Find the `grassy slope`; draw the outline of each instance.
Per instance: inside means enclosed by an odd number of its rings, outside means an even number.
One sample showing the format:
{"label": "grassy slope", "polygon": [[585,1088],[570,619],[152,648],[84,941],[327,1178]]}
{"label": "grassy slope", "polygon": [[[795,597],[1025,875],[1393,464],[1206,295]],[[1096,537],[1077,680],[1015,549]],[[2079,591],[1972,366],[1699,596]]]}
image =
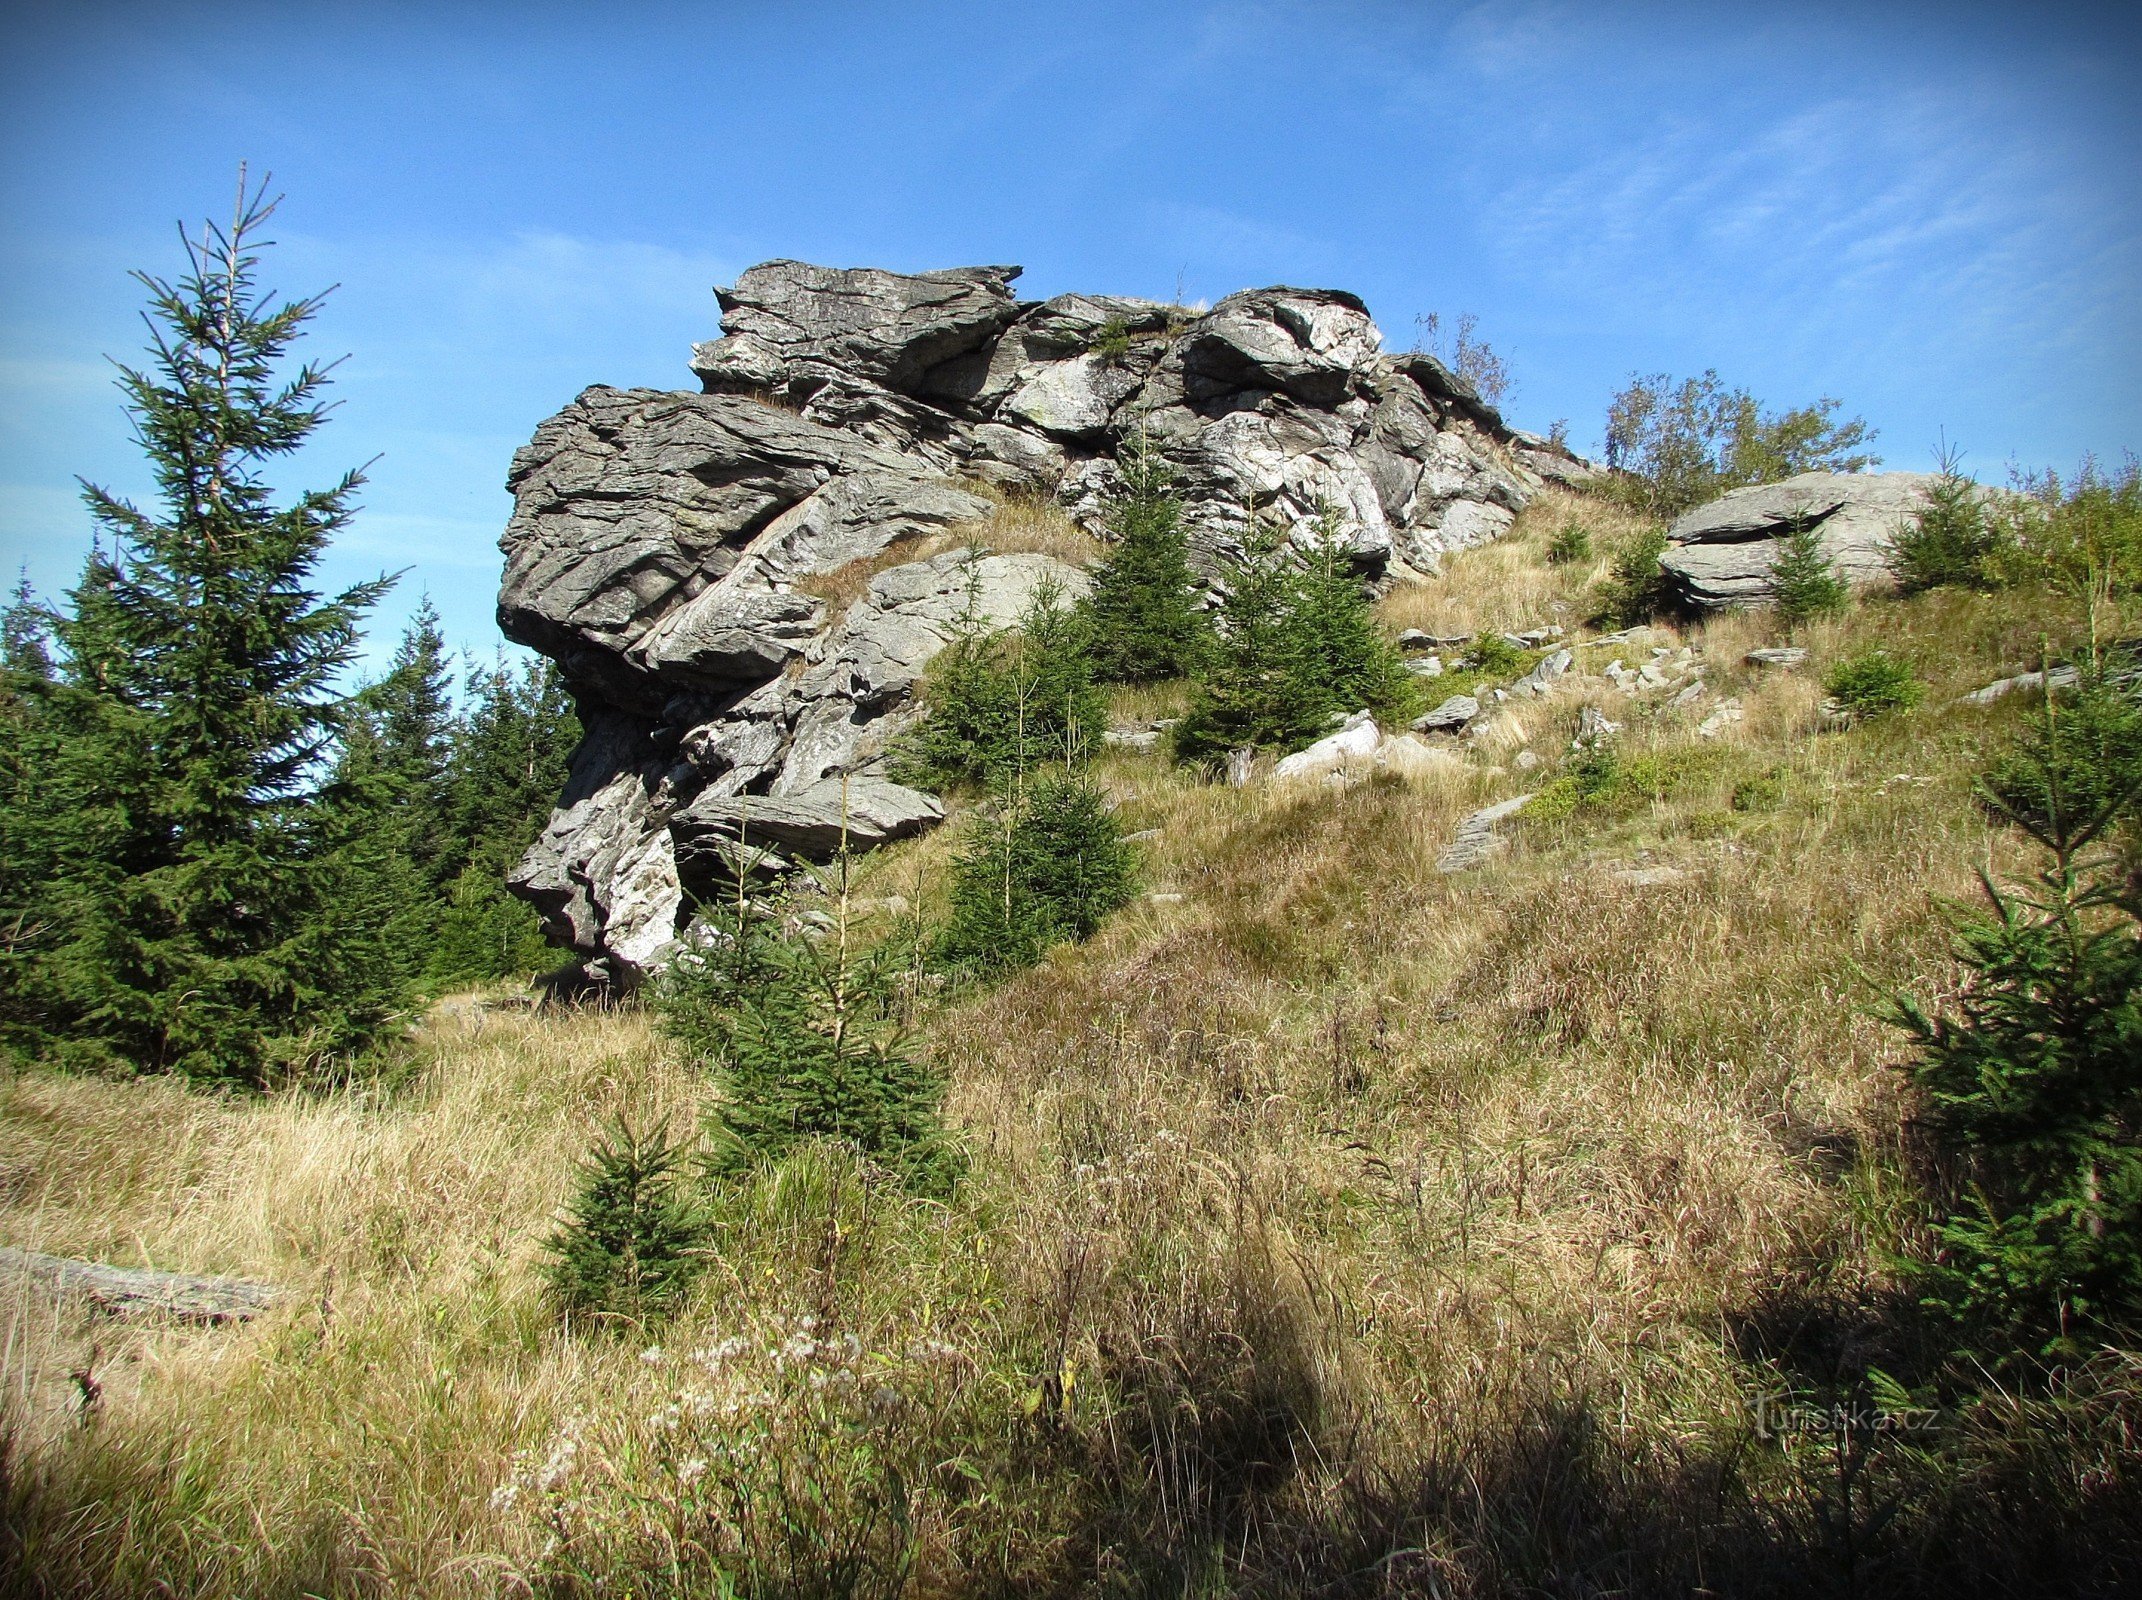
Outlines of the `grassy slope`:
{"label": "grassy slope", "polygon": [[[806,1157],[723,1204],[724,1246],[690,1315],[657,1338],[557,1330],[534,1277],[539,1243],[592,1127],[613,1110],[687,1118],[704,1091],[639,1015],[544,1018],[450,1007],[433,1016],[406,1089],[246,1101],[35,1075],[0,1085],[0,1238],[56,1253],[261,1276],[301,1292],[262,1324],[223,1332],[94,1325],[22,1286],[7,1287],[4,1380],[16,1566],[66,1593],[525,1592],[541,1572],[657,1567],[711,1540],[687,1512],[716,1487],[783,1509],[798,1541],[757,1555],[802,1592],[890,1592],[803,1582],[842,1533],[859,1539],[862,1570],[897,1570],[882,1490],[893,1470],[913,1496],[915,1580],[922,1592],[1513,1592],[1896,1585],[2005,1550],[2016,1584],[2063,1585],[2062,1517],[2133,1513],[2117,1355],[2057,1443],[2020,1400],[1952,1422],[1979,1468],[1969,1489],[1916,1475],[1907,1443],[1840,1455],[1819,1438],[1759,1439],[1750,1403],[1869,1332],[1904,1221],[1896,1038],[1866,1012],[1879,986],[1953,984],[1936,900],[2028,863],[1970,802],[1968,780],[2023,708],[1953,709],[1950,701],[2080,628],[2046,598],[1940,596],[1867,605],[1803,634],[1817,663],[1871,640],[1908,655],[1932,684],[1924,709],[1882,725],[1821,732],[1813,674],[1757,676],[1739,660],[1773,625],[1731,617],[1687,633],[1747,719],[1713,743],[1694,721],[1581,688],[1507,714],[1472,763],[1406,781],[1229,792],[1121,754],[1102,766],[1131,826],[1152,829],[1149,903],[1023,980],[940,1013],[926,1029],[975,1152],[974,1179],[951,1207],[903,1202],[833,1155]],[[1611,514],[1560,498],[1386,607],[1393,625],[1500,628],[1580,620],[1587,572],[1547,567],[1542,551],[1564,519]],[[1546,781],[1589,694],[1652,762],[1650,791],[1527,828],[1489,869],[1444,879],[1432,863],[1467,810]],[[861,892],[932,900],[950,831],[874,858]],[[93,1424],[74,1420],[68,1374],[92,1349],[106,1399]],[[1684,875],[1643,886],[1612,875],[1639,861]],[[733,1333],[741,1353],[693,1357]]]}

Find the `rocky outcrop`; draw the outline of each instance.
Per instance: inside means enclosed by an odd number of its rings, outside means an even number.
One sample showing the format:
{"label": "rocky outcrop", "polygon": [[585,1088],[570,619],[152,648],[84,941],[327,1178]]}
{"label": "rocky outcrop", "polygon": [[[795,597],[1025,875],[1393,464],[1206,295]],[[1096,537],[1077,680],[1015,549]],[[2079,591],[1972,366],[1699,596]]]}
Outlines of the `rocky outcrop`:
{"label": "rocky outcrop", "polygon": [[248,1320],[272,1308],[285,1292],[275,1285],[225,1277],[192,1275],[61,1258],[0,1245],[0,1284],[12,1277],[40,1280],[59,1294],[80,1296],[102,1311],[117,1316],[153,1316],[212,1323]]}
{"label": "rocky outcrop", "polygon": [[[1052,556],[987,551],[993,494],[1052,496],[1088,530],[1103,531],[1120,449],[1135,434],[1173,466],[1198,569],[1217,588],[1254,525],[1281,539],[1340,539],[1366,578],[1434,566],[1442,553],[1497,537],[1544,481],[1581,482],[1594,469],[1554,443],[1510,429],[1465,381],[1428,355],[1388,356],[1361,300],[1340,291],[1276,288],[1234,294],[1203,314],[1135,298],[1077,295],[1019,302],[1008,265],[906,275],[771,261],[718,291],[724,335],[692,350],[700,393],[591,388],[540,428],[514,459],[499,618],[504,632],[554,659],[576,692],[587,732],[556,812],[511,879],[557,937],[614,980],[628,981],[659,959],[695,900],[738,871],[827,854],[842,834],[862,846],[931,825],[938,804],[889,780],[891,743],[916,718],[915,683],[962,613],[1009,623],[1047,586],[1074,598],[1084,575]],[[843,610],[819,596],[855,592],[858,570],[870,580]]]}
{"label": "rocky outcrop", "polygon": [[1782,540],[1802,525],[1819,527],[1824,552],[1849,582],[1864,586],[1888,580],[1888,557],[1896,531],[1917,515],[1937,477],[1908,472],[1843,474],[1810,471],[1774,483],[1734,490],[1683,515],[1667,530],[1671,548],[1660,565],[1688,602],[1707,609],[1765,604],[1773,599],[1770,576]]}

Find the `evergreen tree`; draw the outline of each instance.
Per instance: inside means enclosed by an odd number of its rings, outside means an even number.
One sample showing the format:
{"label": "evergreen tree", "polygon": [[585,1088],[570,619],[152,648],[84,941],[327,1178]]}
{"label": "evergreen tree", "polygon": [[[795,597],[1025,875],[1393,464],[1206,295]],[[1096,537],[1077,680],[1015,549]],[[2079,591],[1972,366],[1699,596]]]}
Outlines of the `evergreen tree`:
{"label": "evergreen tree", "polygon": [[2004,543],[2003,530],[1991,514],[1978,486],[1961,471],[1959,456],[1946,450],[1939,458],[1940,475],[1926,493],[1924,506],[1895,534],[1888,562],[1902,592],[1909,594],[1944,586],[1983,588],[1992,584],[1991,562]]}
{"label": "evergreen tree", "polygon": [[548,1243],[547,1275],[554,1295],[565,1311],[620,1319],[638,1327],[675,1311],[696,1276],[706,1232],[704,1219],[684,1188],[685,1146],[671,1143],[664,1127],[642,1135],[621,1117],[601,1134],[579,1170],[577,1186],[566,1216]]}
{"label": "evergreen tree", "polygon": [[539,834],[565,779],[580,728],[562,681],[549,662],[532,662],[515,671],[502,659],[471,672],[467,685],[468,708],[455,727],[447,780],[451,797],[447,848],[429,945],[428,979],[435,984],[494,980],[538,971],[556,962],[536,912],[505,889],[505,876]]}
{"label": "evergreen tree", "polygon": [[421,875],[427,897],[439,893],[448,870],[457,864],[451,832],[452,794],[450,780],[457,732],[447,651],[436,610],[426,596],[403,634],[387,674],[361,696],[362,710],[377,739],[377,761],[390,789],[410,860]]}
{"label": "evergreen tree", "polygon": [[952,872],[950,920],[936,942],[935,957],[940,964],[975,977],[997,977],[1036,964],[1053,944],[1090,938],[1108,915],[1132,899],[1137,881],[1137,858],[1096,784],[1070,773],[1044,773],[1026,792],[1006,798],[994,814],[980,814]]}
{"label": "evergreen tree", "polygon": [[397,974],[372,935],[353,942],[323,906],[340,870],[318,783],[345,707],[334,686],[356,652],[361,618],[388,587],[384,578],[323,601],[308,585],[331,537],[351,520],[359,473],[277,507],[265,478],[267,466],[297,450],[321,423],[327,369],[308,363],[283,379],[281,361],[321,304],[318,297],[278,305],[255,289],[259,234],[275,205],[242,185],[232,224],[186,240],[187,271],[175,282],[137,273],[150,297],[151,359],[145,369],[121,367],[121,386],[156,479],[162,509],[155,515],[94,486],[84,492],[103,539],[54,629],[66,666],[54,689],[57,943],[43,961],[65,1055],[250,1082],[362,1046],[397,1003]]}
{"label": "evergreen tree", "polygon": [[472,669],[465,684],[467,708],[450,763],[453,857],[457,863],[499,864],[499,876],[537,837],[564,782],[581,732],[570,694],[553,664],[532,660],[515,669],[501,654],[490,666]]}
{"label": "evergreen tree", "polygon": [[1175,738],[1177,753],[1186,760],[1209,760],[1243,747],[1297,748],[1326,732],[1332,714],[1368,708],[1387,716],[1409,712],[1414,691],[1395,646],[1383,634],[1336,535],[1335,518],[1325,517],[1305,551],[1294,552],[1274,535],[1252,526],[1221,611],[1220,638]]}
{"label": "evergreen tree", "polygon": [[1827,555],[1818,525],[1799,520],[1781,541],[1771,569],[1770,579],[1778,613],[1786,622],[1795,623],[1837,613],[1845,608],[1850,598],[1849,589]]}
{"label": "evergreen tree", "polygon": [[1617,629],[1643,625],[1670,606],[1672,598],[1669,582],[1659,562],[1671,546],[1663,528],[1651,527],[1638,532],[1615,551],[1609,574],[1599,587],[1600,619]]}
{"label": "evergreen tree", "polygon": [[1092,587],[1084,605],[1090,633],[1094,675],[1103,682],[1146,682],[1186,675],[1198,667],[1211,641],[1211,625],[1197,603],[1198,587],[1188,561],[1188,548],[1181,524],[1181,503],[1173,490],[1173,473],[1142,435],[1129,444],[1118,463],[1124,490],[1108,506],[1107,517],[1114,543],[1092,576]]}
{"label": "evergreen tree", "polygon": [[1901,998],[1891,1014],[1919,1046],[1911,1071],[1926,1108],[1926,1122],[1957,1169],[1933,1225],[1940,1252],[1920,1269],[1929,1300],[1959,1318],[1978,1352],[1997,1359],[2020,1339],[2036,1340],[2043,1355],[2072,1356],[2096,1334],[2142,1320],[2142,900],[2085,853],[2142,793],[2142,773],[2108,785],[2088,756],[2060,739],[2060,710],[2049,696],[2038,737],[1985,797],[2045,849],[2051,860],[2032,891],[2005,892],[1986,880],[1991,913],[1961,919],[1957,953],[1972,975],[1951,1011],[1936,1013]]}
{"label": "evergreen tree", "polygon": [[38,954],[49,946],[54,931],[49,902],[54,863],[52,842],[54,817],[47,802],[46,787],[52,761],[48,705],[55,674],[49,647],[49,622],[23,577],[0,623],[0,1053],[37,1048],[39,1005],[35,987]]}
{"label": "evergreen tree", "polygon": [[1328,685],[1331,711],[1351,712],[1367,708],[1388,719],[1413,711],[1414,683],[1395,644],[1377,620],[1361,580],[1339,536],[1336,515],[1328,513],[1319,520],[1294,582],[1289,624],[1297,640],[1293,653],[1303,669]]}
{"label": "evergreen tree", "polygon": [[822,936],[741,895],[730,909],[701,923],[697,949],[679,956],[656,993],[664,1028],[714,1077],[721,1098],[709,1116],[710,1170],[717,1177],[736,1177],[810,1139],[836,1140],[891,1168],[917,1191],[940,1192],[957,1178],[960,1163],[941,1119],[944,1077],[913,1051],[901,1013],[899,975],[889,945],[858,954],[850,946],[846,908],[847,859],[843,855],[824,875],[837,909],[832,931]]}
{"label": "evergreen tree", "polygon": [[1082,611],[1062,604],[1062,591],[1051,583],[1039,586],[1015,629],[993,630],[982,621],[974,592],[947,645],[933,663],[923,691],[928,715],[896,746],[894,775],[899,781],[941,791],[969,783],[988,784],[1046,761],[1080,762],[1100,743],[1106,703],[1094,680],[1091,630]]}

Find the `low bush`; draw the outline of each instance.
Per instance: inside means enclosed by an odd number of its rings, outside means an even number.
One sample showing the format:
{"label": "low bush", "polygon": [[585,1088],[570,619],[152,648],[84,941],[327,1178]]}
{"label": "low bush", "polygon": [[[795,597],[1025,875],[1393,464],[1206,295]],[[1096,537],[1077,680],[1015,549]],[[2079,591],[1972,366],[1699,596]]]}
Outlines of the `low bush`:
{"label": "low bush", "polygon": [[1872,718],[1912,708],[1920,702],[1925,687],[1906,663],[1877,648],[1860,652],[1835,664],[1824,679],[1824,690],[1842,713],[1857,720]]}
{"label": "low bush", "polygon": [[1582,523],[1570,522],[1563,525],[1551,538],[1547,551],[1547,558],[1552,565],[1570,565],[1591,559],[1593,549],[1590,531]]}
{"label": "low bush", "polygon": [[1611,571],[1598,590],[1600,619],[1615,628],[1631,627],[1645,623],[1670,607],[1672,590],[1659,562],[1670,546],[1663,528],[1647,528],[1615,551]]}
{"label": "low bush", "polygon": [[1508,678],[1525,670],[1528,657],[1523,648],[1499,633],[1484,633],[1472,641],[1460,669],[1479,673],[1483,679]]}
{"label": "low bush", "polygon": [[2089,460],[2071,480],[2049,471],[2025,478],[2010,508],[2001,539],[1986,563],[1993,577],[2005,583],[2038,582],[2079,595],[2109,596],[2142,593],[2142,464],[2130,457],[2119,469],[2108,472]]}
{"label": "low bush", "polygon": [[1780,774],[1769,772],[1743,779],[1735,785],[1730,798],[1730,807],[1734,812],[1755,813],[1775,810],[1783,802],[1784,787]]}

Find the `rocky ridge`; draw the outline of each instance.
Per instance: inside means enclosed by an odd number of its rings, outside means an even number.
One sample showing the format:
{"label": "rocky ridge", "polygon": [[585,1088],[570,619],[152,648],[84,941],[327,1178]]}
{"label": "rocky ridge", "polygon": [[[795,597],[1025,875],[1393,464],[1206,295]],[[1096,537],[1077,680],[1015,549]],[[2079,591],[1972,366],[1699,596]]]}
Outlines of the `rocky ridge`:
{"label": "rocky ridge", "polygon": [[[628,983],[661,957],[696,898],[745,869],[826,855],[842,836],[867,845],[933,825],[942,808],[885,776],[891,742],[915,719],[914,686],[963,613],[1006,624],[1048,585],[1075,597],[1084,575],[1051,554],[989,551],[986,527],[1005,493],[1052,498],[1082,527],[1100,533],[1122,446],[1135,434],[1174,467],[1197,570],[1216,587],[1254,519],[1292,540],[1329,525],[1369,581],[1433,567],[1443,553],[1498,537],[1543,481],[1586,482],[1593,468],[1545,439],[1513,429],[1467,383],[1429,354],[1388,355],[1362,301],[1344,291],[1274,288],[1233,294],[1205,313],[1121,296],[1014,297],[1015,267],[985,266],[911,275],[772,261],[718,291],[724,335],[692,350],[701,393],[591,388],[542,426],[514,459],[499,618],[504,633],[556,660],[576,693],[586,733],[555,813],[511,881],[600,978]],[[843,569],[872,575],[845,609],[812,591]]]}

